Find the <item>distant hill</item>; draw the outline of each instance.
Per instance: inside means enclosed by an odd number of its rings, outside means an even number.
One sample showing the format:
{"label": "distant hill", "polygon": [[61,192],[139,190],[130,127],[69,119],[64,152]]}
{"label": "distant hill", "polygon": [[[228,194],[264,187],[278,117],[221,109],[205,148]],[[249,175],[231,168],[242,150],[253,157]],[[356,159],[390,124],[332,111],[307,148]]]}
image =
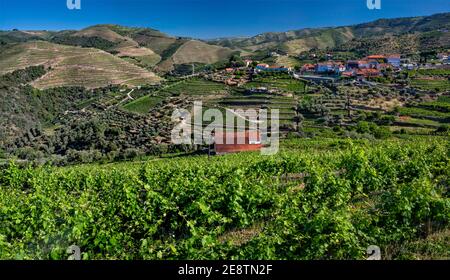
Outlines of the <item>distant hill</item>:
{"label": "distant hill", "polygon": [[[322,49],[333,48],[351,41],[360,39],[398,35],[403,35],[409,33],[420,33],[438,31],[442,33],[429,33],[429,35],[440,36],[444,36],[450,28],[450,13],[443,13],[425,17],[398,18],[396,19],[381,19],[373,22],[343,27],[337,27],[310,29],[310,28],[285,32],[267,33],[248,38],[228,38],[208,41],[210,43],[238,50],[254,51],[263,50],[281,50],[294,55],[307,50],[315,48]],[[445,44],[447,40],[437,42]]]}
{"label": "distant hill", "polygon": [[148,28],[133,28],[109,24],[91,26],[79,31],[74,31],[70,30],[50,33],[23,31],[13,31],[0,33],[0,42],[9,43],[25,42],[33,40],[44,40],[58,44],[100,49],[122,58],[141,67],[151,70],[156,70],[164,73],[173,70],[177,65],[195,63],[206,64],[215,63],[229,58],[234,51],[225,47],[213,45],[197,40],[186,38],[173,37],[156,30]]}
{"label": "distant hill", "polygon": [[334,48],[334,50],[349,51],[359,54],[359,56],[364,56],[375,53],[392,53],[411,54],[415,54],[432,50],[437,50],[441,48],[446,49],[450,48],[450,32],[436,31],[431,31],[429,32],[422,32],[408,33],[400,35],[394,35],[390,34],[388,35],[360,38],[355,38],[339,46]]}
{"label": "distant hill", "polygon": [[239,52],[243,55],[263,54],[270,51],[277,51],[295,56],[311,49],[352,51],[360,54],[382,52],[412,53],[450,47],[450,12],[431,16],[391,19],[382,19],[367,23],[343,27],[312,28],[283,32],[264,33],[250,38],[228,38],[206,41],[171,36],[150,28],[134,28],[111,24],[95,25],[82,30],[46,31],[0,31],[0,74],[35,65],[44,65],[53,67],[45,76],[35,81],[33,85],[42,88],[64,85],[76,85],[90,87],[103,86],[110,83],[135,85],[140,83],[155,82],[161,80],[154,73],[161,75],[189,67],[193,64],[199,65],[212,64],[229,59],[234,53]]}
{"label": "distant hill", "polygon": [[15,30],[11,31],[0,31],[0,45],[6,44],[7,43],[11,43],[24,42],[32,40],[45,40],[50,38],[53,34],[52,32],[46,31],[24,31]]}

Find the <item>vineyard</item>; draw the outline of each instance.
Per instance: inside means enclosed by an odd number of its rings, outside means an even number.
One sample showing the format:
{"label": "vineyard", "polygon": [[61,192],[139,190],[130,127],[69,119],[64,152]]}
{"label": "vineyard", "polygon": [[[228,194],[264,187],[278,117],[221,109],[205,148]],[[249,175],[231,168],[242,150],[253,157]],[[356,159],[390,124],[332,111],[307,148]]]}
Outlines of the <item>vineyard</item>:
{"label": "vineyard", "polygon": [[376,245],[381,248],[383,257],[391,259],[419,258],[414,250],[432,251],[434,258],[449,258],[450,247],[448,235],[450,223],[450,143],[448,138],[425,138],[415,137],[408,140],[370,141],[366,140],[286,140],[278,156],[264,157],[257,154],[238,154],[214,157],[196,156],[102,165],[84,165],[60,168],[47,166],[36,168],[19,167],[12,163],[0,172],[0,259],[67,259],[66,248],[75,244],[81,248],[83,259],[365,259],[367,246]]}
{"label": "vineyard", "polygon": [[3,74],[30,66],[44,65],[51,68],[46,75],[32,83],[37,88],[44,89],[63,86],[83,86],[89,88],[95,88],[107,86],[111,84],[139,85],[150,84],[154,84],[162,80],[153,73],[132,64],[101,50],[60,45],[41,41],[37,41],[19,44],[8,48],[1,53],[0,62],[0,73]]}

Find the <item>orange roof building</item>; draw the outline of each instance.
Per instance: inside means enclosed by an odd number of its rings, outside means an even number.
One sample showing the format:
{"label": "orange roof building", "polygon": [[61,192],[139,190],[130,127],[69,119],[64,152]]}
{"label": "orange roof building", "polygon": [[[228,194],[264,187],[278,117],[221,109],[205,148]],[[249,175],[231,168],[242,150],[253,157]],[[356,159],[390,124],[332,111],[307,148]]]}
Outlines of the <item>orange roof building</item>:
{"label": "orange roof building", "polygon": [[215,133],[214,138],[215,139],[214,150],[216,154],[234,153],[238,152],[253,151],[257,151],[261,150],[262,146],[261,133],[258,131],[247,131],[237,132],[231,131],[233,132],[221,132]]}
{"label": "orange roof building", "polygon": [[315,65],[311,64],[304,64],[302,67],[303,70],[315,70]]}
{"label": "orange roof building", "polygon": [[386,59],[386,56],[382,55],[371,55],[366,58],[368,59]]}

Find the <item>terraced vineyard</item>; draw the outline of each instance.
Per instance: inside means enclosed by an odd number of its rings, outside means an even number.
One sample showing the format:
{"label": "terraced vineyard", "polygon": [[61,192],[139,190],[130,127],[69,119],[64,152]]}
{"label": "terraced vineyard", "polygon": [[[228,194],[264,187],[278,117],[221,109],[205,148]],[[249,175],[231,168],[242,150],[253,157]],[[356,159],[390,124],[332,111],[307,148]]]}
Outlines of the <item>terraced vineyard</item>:
{"label": "terraced vineyard", "polygon": [[420,78],[416,78],[412,80],[411,85],[414,87],[424,90],[431,90],[439,92],[447,91],[450,87],[450,82],[449,80],[445,78],[441,78],[433,79],[434,80]]}
{"label": "terraced vineyard", "polygon": [[197,78],[182,80],[162,87],[162,88],[145,96],[131,102],[123,106],[126,110],[133,112],[144,114],[161,102],[163,100],[171,96],[178,96],[183,95],[203,100],[210,98],[214,99],[224,95],[228,94],[228,89],[226,85]]}
{"label": "terraced vineyard", "polygon": [[83,86],[89,88],[103,87],[112,84],[122,84],[132,86],[143,84],[150,84],[159,82],[161,79],[153,73],[125,61],[101,50],[95,49],[59,45],[41,41],[35,41],[16,45],[5,50],[0,55],[0,73],[2,74],[35,65],[44,65],[47,67],[51,67],[46,75],[34,82],[33,85],[38,88],[48,88],[62,86]]}
{"label": "terraced vineyard", "polygon": [[303,93],[305,90],[305,83],[301,81],[293,79],[289,76],[280,76],[282,77],[274,76],[276,77],[268,76],[261,76],[246,84],[245,87],[249,89],[253,88],[264,87],[273,88],[288,92]]}
{"label": "terraced vineyard", "polygon": [[296,100],[291,97],[287,97],[272,95],[266,95],[247,93],[243,94],[236,94],[223,98],[218,101],[214,102],[210,102],[207,104],[211,107],[215,107],[231,109],[237,110],[240,109],[246,110],[251,109],[258,111],[261,109],[279,109],[279,118],[280,124],[292,124],[293,120],[295,116]]}

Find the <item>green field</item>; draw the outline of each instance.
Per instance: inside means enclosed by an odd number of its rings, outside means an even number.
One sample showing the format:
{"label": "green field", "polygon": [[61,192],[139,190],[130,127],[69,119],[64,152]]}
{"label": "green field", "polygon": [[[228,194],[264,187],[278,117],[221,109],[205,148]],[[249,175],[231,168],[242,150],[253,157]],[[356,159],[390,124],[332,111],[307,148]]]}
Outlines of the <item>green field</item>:
{"label": "green field", "polygon": [[225,84],[214,82],[208,81],[201,79],[189,79],[175,85],[171,87],[169,87],[161,92],[173,95],[178,95],[180,94],[193,96],[194,95],[203,96],[214,95],[212,96],[227,93],[227,87]]}
{"label": "green field", "polygon": [[418,78],[411,80],[411,85],[420,89],[427,90],[436,90],[439,92],[448,91],[450,88],[450,81],[446,79],[434,80],[427,80]]}
{"label": "green field", "polygon": [[138,113],[143,114],[144,114],[148,113],[151,108],[153,108],[159,104],[164,100],[164,97],[158,96],[152,96],[148,95],[141,98],[131,102],[125,105],[124,108],[129,111]]}
{"label": "green field", "polygon": [[415,259],[423,257],[439,259],[450,259],[448,231],[450,223],[450,199],[448,191],[450,155],[448,139],[415,137],[409,140],[367,141],[333,140],[290,140],[283,142],[282,153],[271,157],[250,153],[212,157],[198,156],[169,159],[155,159],[143,162],[64,167],[19,168],[13,165],[0,173],[0,259],[66,259],[66,248],[73,244],[80,246],[83,259],[297,259],[365,259],[367,246],[375,244],[381,247],[385,259]]}
{"label": "green field", "polygon": [[446,77],[450,76],[450,70],[448,69],[421,69],[417,70],[414,70],[406,71],[409,75],[414,76],[439,76]]}
{"label": "green field", "polygon": [[447,113],[428,109],[416,107],[404,107],[399,109],[400,114],[408,116],[412,116],[425,117],[429,116],[432,117],[436,117],[445,119],[450,117],[450,113]]}
{"label": "green field", "polygon": [[305,92],[305,83],[301,81],[288,77],[273,77],[267,76],[269,77],[259,77],[253,81],[246,84],[245,87],[249,89],[252,88],[264,87],[271,88],[275,88],[286,91],[291,92]]}
{"label": "green field", "polygon": [[440,96],[437,101],[429,102],[425,102],[420,104],[420,106],[426,108],[443,112],[449,112],[450,114],[450,96]]}
{"label": "green field", "polygon": [[201,79],[194,78],[194,79],[185,80],[168,85],[152,94],[142,97],[123,106],[125,110],[132,112],[144,114],[157,105],[166,97],[173,96],[183,95],[200,98],[207,96],[213,96],[227,94],[227,86],[224,84],[208,81]]}

